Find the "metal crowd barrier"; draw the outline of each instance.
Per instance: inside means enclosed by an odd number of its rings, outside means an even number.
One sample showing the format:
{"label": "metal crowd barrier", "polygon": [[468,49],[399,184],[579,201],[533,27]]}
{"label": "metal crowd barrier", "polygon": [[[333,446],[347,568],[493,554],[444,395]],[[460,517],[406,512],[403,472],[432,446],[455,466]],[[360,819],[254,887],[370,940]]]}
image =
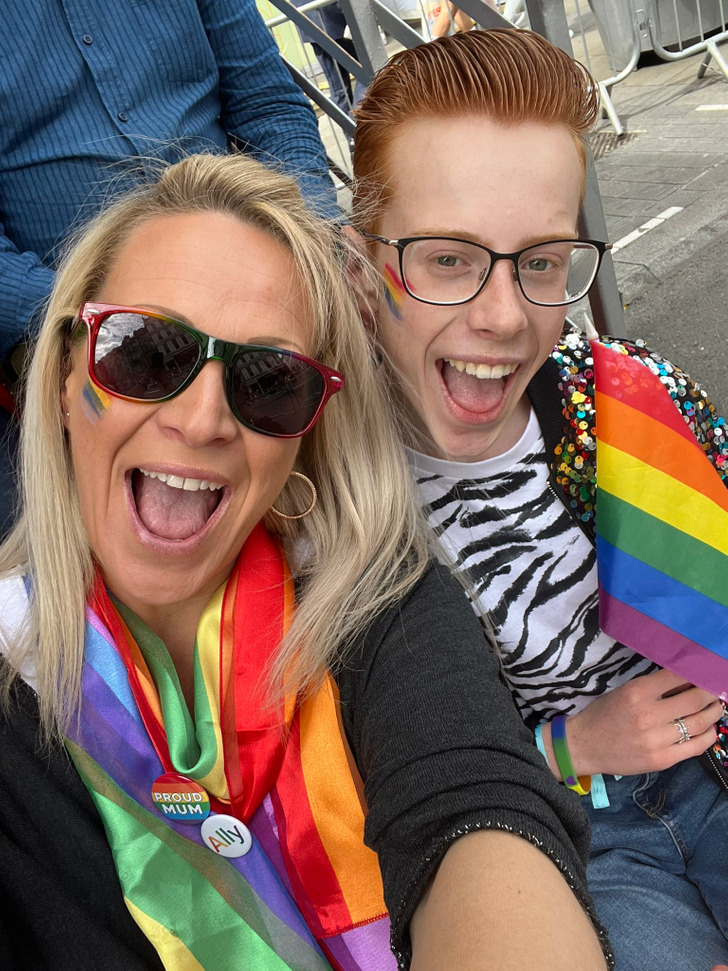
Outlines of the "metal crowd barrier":
{"label": "metal crowd barrier", "polygon": [[[573,0],[567,6],[567,14],[574,8],[570,21],[575,56],[584,64],[599,82],[603,112],[609,119],[617,135],[622,136],[624,130],[611,97],[611,88],[627,77],[637,66],[641,51],[639,29],[631,0],[589,0],[586,13],[580,0]],[[607,77],[602,77],[604,65],[608,65]]]}
{"label": "metal crowd barrier", "polygon": [[639,30],[647,32],[651,47],[659,57],[667,61],[679,60],[700,52],[706,52],[696,76],[701,79],[712,59],[728,81],[728,63],[717,45],[728,40],[728,2],[723,0],[653,0],[648,0],[637,12]]}
{"label": "metal crowd barrier", "polygon": [[[307,17],[307,13],[325,6],[334,0],[314,0],[295,6],[288,0],[268,0],[281,14],[265,20],[272,31],[288,20],[300,29],[354,77],[355,83],[365,88],[395,50],[417,46],[425,40],[426,11],[422,0],[337,0],[349,27],[357,58],[350,55]],[[350,115],[338,108],[320,88],[316,79],[318,72],[309,55],[282,49],[282,55],[297,82],[329,121],[331,131],[322,131],[332,171],[345,191],[351,179],[349,141],[354,131],[354,123]],[[519,26],[526,24],[574,57],[564,0],[508,0],[501,7],[501,12],[508,12]],[[591,315],[598,332],[622,337],[625,332],[622,304],[611,255],[607,252],[596,282],[589,295]],[[586,190],[579,221],[579,231],[585,237],[607,240],[607,231],[593,159],[587,151]],[[457,0],[457,7],[473,19],[479,28],[514,27],[514,23],[480,0]],[[631,51],[627,63],[600,83],[605,110],[619,134],[621,128],[608,91],[633,68]],[[398,12],[405,2],[410,4],[406,21]],[[580,0],[566,0],[571,15]],[[606,0],[606,3],[624,3],[632,0]],[[588,54],[575,56],[587,63]]]}

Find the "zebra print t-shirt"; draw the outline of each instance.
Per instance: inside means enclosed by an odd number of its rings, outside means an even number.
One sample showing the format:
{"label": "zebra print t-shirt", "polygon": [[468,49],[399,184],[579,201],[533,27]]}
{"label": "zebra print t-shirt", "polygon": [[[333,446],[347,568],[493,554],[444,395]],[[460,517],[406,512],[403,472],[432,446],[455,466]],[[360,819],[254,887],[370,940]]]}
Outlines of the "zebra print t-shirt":
{"label": "zebra print t-shirt", "polygon": [[488,612],[498,646],[505,676],[526,721],[532,726],[561,712],[574,713],[585,707],[591,699],[652,668],[652,664],[599,631],[595,549],[549,486],[545,446],[533,411],[523,436],[508,453],[475,464],[444,461],[410,451],[409,458],[431,524],[458,569],[466,572],[477,594],[479,610]]}

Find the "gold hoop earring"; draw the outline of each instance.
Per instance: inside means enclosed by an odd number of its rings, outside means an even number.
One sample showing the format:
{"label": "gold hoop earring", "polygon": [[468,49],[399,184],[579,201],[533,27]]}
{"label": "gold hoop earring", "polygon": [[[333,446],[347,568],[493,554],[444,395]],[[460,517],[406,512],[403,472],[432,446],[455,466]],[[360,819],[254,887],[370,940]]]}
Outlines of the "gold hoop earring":
{"label": "gold hoop earring", "polygon": [[289,478],[292,476],[304,481],[311,491],[311,500],[309,505],[304,512],[294,515],[290,515],[282,512],[275,508],[275,506],[271,506],[271,511],[286,520],[299,520],[309,515],[313,510],[317,503],[317,491],[312,481],[305,474],[292,470],[289,474]]}

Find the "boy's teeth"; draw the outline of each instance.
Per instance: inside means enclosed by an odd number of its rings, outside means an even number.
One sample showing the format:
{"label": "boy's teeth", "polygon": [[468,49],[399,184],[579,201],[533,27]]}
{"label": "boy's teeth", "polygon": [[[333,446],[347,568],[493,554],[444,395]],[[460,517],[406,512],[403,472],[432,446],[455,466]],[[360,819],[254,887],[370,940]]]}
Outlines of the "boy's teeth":
{"label": "boy's teeth", "polygon": [[171,487],[191,491],[206,490],[215,491],[223,488],[223,485],[211,481],[192,478],[186,478],[179,476],[144,469],[140,467],[139,471],[145,476],[158,479]]}
{"label": "boy's teeth", "polygon": [[516,369],[516,364],[501,364],[492,366],[485,364],[478,364],[461,360],[457,360],[445,359],[447,363],[459,372],[463,372],[481,379],[499,379],[512,373]]}

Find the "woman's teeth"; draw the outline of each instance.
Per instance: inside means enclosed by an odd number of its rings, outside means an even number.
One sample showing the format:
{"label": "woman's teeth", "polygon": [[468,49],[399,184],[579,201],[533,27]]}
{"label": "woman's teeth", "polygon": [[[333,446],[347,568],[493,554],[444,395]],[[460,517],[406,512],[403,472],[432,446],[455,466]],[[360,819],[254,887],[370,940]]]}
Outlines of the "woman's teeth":
{"label": "woman's teeth", "polygon": [[478,364],[461,360],[446,359],[446,363],[453,367],[459,372],[463,372],[481,379],[499,379],[510,374],[516,370],[517,365],[512,363],[491,366],[486,364]]}
{"label": "woman's teeth", "polygon": [[144,475],[154,479],[158,479],[170,487],[190,491],[208,490],[213,491],[222,489],[223,485],[211,481],[192,478],[186,478],[179,476],[152,471],[141,468],[138,470]]}

